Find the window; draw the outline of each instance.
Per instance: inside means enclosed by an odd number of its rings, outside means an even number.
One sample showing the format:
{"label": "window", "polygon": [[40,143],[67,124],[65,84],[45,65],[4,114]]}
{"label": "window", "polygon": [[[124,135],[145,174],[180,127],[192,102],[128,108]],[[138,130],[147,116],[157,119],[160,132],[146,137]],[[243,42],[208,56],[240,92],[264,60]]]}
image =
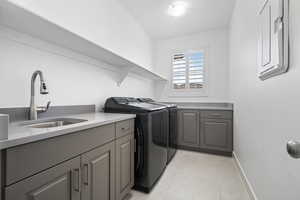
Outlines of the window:
{"label": "window", "polygon": [[172,65],[172,89],[173,89],[177,91],[184,90],[184,91],[188,90],[193,91],[199,89],[197,90],[204,88],[205,80],[205,55],[204,51],[198,51],[196,52],[182,53],[178,53],[174,55],[173,54]]}

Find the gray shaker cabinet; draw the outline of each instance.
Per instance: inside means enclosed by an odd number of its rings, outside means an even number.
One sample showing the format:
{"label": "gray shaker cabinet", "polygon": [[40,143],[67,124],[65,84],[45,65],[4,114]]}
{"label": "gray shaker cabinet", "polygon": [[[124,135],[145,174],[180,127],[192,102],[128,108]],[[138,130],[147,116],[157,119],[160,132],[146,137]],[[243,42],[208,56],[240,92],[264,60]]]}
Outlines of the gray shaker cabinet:
{"label": "gray shaker cabinet", "polygon": [[115,200],[115,143],[113,142],[102,146],[82,155],[81,160],[82,158],[82,200]]}
{"label": "gray shaker cabinet", "polygon": [[81,186],[80,184],[81,180],[80,161],[80,156],[71,160],[65,162],[52,168],[42,172],[29,178],[12,185],[5,188],[5,200],[51,200],[57,199],[62,200],[80,200],[80,190]]}
{"label": "gray shaker cabinet", "polygon": [[178,136],[178,147],[182,149],[192,150],[211,153],[231,156],[233,149],[233,132],[232,128],[233,112],[225,110],[212,110],[190,109],[181,109],[178,113],[178,127],[179,131]]}
{"label": "gray shaker cabinet", "polygon": [[131,134],[121,138],[116,141],[116,200],[122,200],[130,192],[131,188],[134,184],[134,137],[133,133]]}
{"label": "gray shaker cabinet", "polygon": [[233,140],[232,135],[232,121],[227,119],[202,119],[201,122],[201,147],[206,149],[223,151],[227,152],[231,152],[233,143],[232,145]]}
{"label": "gray shaker cabinet", "polygon": [[199,124],[200,126],[199,119],[199,112],[195,110],[180,110],[179,113],[179,122],[178,127],[179,131],[178,134],[178,145],[180,146],[195,147],[199,147],[200,145]]}
{"label": "gray shaker cabinet", "polygon": [[134,183],[134,120],[131,119],[85,130],[48,139],[22,145],[4,150],[1,155],[5,155],[1,159],[2,166],[1,173],[5,175],[3,179],[4,183],[0,191],[5,193],[3,196],[5,200],[111,200],[122,199],[130,190]]}

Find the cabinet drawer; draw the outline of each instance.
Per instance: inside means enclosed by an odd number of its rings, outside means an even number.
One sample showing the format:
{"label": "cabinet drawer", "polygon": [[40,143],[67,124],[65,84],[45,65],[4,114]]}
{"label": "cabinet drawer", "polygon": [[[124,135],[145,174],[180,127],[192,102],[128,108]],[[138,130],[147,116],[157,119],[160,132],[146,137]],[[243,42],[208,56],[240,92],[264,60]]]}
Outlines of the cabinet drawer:
{"label": "cabinet drawer", "polygon": [[109,142],[115,139],[115,124],[111,124],[103,126],[89,129],[49,139],[27,144],[7,149],[6,152],[6,157],[5,168],[6,170],[5,185],[9,185],[39,172],[46,169],[72,158],[99,146]]}
{"label": "cabinet drawer", "polygon": [[212,111],[201,111],[201,116],[202,118],[215,119],[232,119],[233,117],[233,112],[231,111],[221,111],[215,110],[217,111],[210,110]]}
{"label": "cabinet drawer", "polygon": [[127,120],[125,121],[117,122],[116,125],[116,138],[122,137],[126,135],[130,134],[134,132],[134,120]]}

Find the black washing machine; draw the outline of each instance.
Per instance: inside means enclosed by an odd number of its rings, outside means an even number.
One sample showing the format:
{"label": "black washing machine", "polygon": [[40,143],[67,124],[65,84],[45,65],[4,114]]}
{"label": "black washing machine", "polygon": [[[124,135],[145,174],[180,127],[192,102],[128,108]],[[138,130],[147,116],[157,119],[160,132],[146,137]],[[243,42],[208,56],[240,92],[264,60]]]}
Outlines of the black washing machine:
{"label": "black washing machine", "polygon": [[168,159],[167,163],[170,163],[172,159],[175,155],[177,151],[177,143],[178,131],[177,112],[178,111],[177,106],[176,104],[163,103],[152,100],[154,99],[148,98],[138,98],[138,99],[140,102],[149,103],[156,105],[163,106],[167,107],[167,108],[169,112],[169,123],[168,146],[168,153],[167,155]]}
{"label": "black washing machine", "polygon": [[105,104],[104,111],[111,113],[121,113],[136,114],[135,125],[135,138],[136,142],[135,163],[135,182],[134,189],[136,189],[145,192],[150,192],[163,173],[166,167],[168,158],[168,139],[169,117],[168,111],[165,106],[157,105],[141,102],[134,98],[122,97],[112,97],[107,99]]}

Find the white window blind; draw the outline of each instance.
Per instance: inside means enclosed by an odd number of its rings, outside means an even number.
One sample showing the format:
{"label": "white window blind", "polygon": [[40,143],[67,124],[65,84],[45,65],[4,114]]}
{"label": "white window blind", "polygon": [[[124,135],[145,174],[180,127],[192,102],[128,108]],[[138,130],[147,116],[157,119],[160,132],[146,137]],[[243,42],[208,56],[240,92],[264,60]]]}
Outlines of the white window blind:
{"label": "white window blind", "polygon": [[188,89],[199,89],[203,88],[205,83],[204,76],[204,60],[204,52],[194,52],[190,53],[180,53],[173,55],[173,60],[172,64],[173,70],[172,85],[173,89],[179,90]]}

